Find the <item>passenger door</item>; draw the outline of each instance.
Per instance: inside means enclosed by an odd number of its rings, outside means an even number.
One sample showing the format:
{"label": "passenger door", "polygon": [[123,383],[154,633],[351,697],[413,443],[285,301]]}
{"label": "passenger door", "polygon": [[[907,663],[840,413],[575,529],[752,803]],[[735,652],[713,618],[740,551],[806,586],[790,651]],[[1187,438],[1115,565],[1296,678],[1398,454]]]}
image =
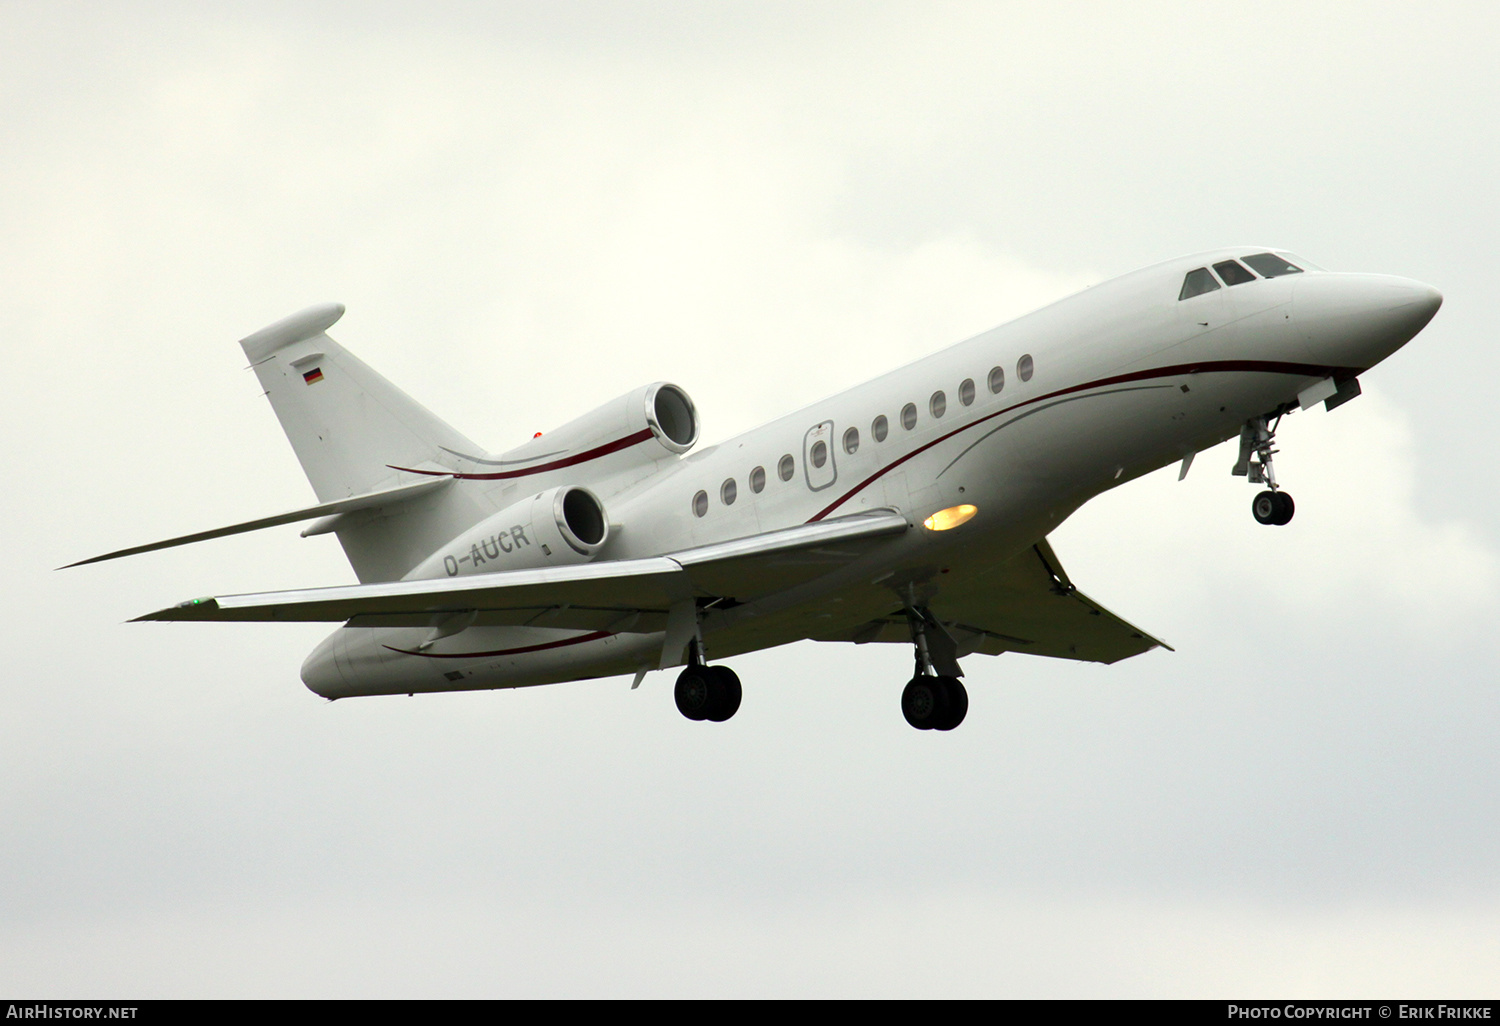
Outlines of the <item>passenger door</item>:
{"label": "passenger door", "polygon": [[830,486],[835,482],[837,473],[834,454],[833,437],[834,426],[832,421],[825,421],[811,428],[805,436],[803,461],[808,485],[811,491],[818,491]]}

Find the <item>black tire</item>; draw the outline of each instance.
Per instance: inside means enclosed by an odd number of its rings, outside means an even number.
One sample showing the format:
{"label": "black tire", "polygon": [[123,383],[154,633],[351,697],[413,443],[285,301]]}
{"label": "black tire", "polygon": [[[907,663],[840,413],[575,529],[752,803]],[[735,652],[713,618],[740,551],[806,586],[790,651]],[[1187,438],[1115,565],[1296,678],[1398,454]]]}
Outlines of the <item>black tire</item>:
{"label": "black tire", "polygon": [[719,689],[712,686],[711,679],[705,667],[689,666],[682,671],[677,679],[674,689],[674,697],[678,710],[689,720],[702,720],[706,718],[713,707],[714,692]]}
{"label": "black tire", "polygon": [[1276,525],[1281,503],[1277,498],[1278,493],[1267,490],[1256,495],[1252,503],[1252,513],[1256,521],[1263,525]]}
{"label": "black tire", "polygon": [[742,701],[742,687],[739,679],[732,669],[726,666],[713,666],[705,668],[711,684],[711,700],[709,710],[703,718],[716,722],[728,721],[737,711]]}
{"label": "black tire", "polygon": [[937,681],[945,693],[947,710],[943,721],[935,725],[934,729],[947,731],[953,729],[962,723],[967,714],[969,702],[966,689],[959,679],[951,677],[938,677]]}
{"label": "black tire", "polygon": [[941,685],[940,678],[922,675],[913,678],[904,689],[901,702],[903,714],[910,725],[918,729],[934,729],[944,722],[949,714],[950,701],[947,689]]}
{"label": "black tire", "polygon": [[1295,512],[1295,505],[1289,493],[1278,491],[1275,495],[1277,506],[1276,516],[1273,523],[1278,526],[1284,526],[1290,522]]}

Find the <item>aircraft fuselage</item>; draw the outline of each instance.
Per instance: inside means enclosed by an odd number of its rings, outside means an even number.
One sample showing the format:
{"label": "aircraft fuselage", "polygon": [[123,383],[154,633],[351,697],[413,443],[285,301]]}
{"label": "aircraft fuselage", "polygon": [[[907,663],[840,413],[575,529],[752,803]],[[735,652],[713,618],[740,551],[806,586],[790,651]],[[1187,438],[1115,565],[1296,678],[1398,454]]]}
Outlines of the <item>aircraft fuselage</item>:
{"label": "aircraft fuselage", "polygon": [[[702,645],[714,659],[806,638],[846,640],[858,625],[973,582],[1043,538],[1090,497],[1239,435],[1248,420],[1289,409],[1322,381],[1346,382],[1394,352],[1426,324],[1442,300],[1434,289],[1406,278],[1313,270],[1224,284],[1182,299],[1188,273],[1261,251],[1247,248],[1188,256],[1113,279],[713,446],[649,466],[611,464],[633,435],[597,445],[598,459],[474,459],[443,469],[485,509],[498,510],[558,485],[583,485],[599,498],[611,526],[595,562],[642,558],[877,509],[897,509],[913,527],[848,565],[759,602],[708,602],[701,617]],[[303,664],[303,680],[326,697],[511,687],[630,673],[660,665],[663,633],[548,628],[545,611],[530,625],[461,627],[442,637],[425,627],[344,627],[334,632]],[[432,555],[424,575],[506,570],[539,541],[517,523]],[[949,531],[921,527],[933,513],[972,505],[972,518]]]}

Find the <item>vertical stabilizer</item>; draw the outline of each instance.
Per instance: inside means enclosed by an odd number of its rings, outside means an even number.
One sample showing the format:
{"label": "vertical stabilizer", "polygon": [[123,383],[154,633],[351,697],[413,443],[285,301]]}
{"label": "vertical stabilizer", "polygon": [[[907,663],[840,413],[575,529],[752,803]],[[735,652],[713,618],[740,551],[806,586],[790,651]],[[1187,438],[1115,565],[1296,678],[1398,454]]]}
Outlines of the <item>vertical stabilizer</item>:
{"label": "vertical stabilizer", "polygon": [[[477,452],[475,444],[405,394],[325,334],[346,310],[340,303],[314,306],[258,331],[240,342],[320,502],[329,502],[401,483],[412,476],[392,470],[391,466],[431,466],[448,458],[443,449]],[[478,496],[451,487],[434,496],[391,508],[354,514],[334,527],[361,581],[395,579],[483,514]]]}

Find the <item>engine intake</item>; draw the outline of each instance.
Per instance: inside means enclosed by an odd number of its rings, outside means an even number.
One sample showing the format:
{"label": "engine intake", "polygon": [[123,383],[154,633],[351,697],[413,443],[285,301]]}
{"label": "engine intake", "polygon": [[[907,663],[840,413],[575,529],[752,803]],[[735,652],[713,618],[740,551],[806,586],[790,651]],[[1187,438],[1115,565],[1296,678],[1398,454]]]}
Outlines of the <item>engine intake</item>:
{"label": "engine intake", "polygon": [[648,424],[659,441],[674,452],[685,452],[697,442],[699,427],[695,407],[685,392],[676,386],[666,383],[657,383],[649,387],[645,397]]}

